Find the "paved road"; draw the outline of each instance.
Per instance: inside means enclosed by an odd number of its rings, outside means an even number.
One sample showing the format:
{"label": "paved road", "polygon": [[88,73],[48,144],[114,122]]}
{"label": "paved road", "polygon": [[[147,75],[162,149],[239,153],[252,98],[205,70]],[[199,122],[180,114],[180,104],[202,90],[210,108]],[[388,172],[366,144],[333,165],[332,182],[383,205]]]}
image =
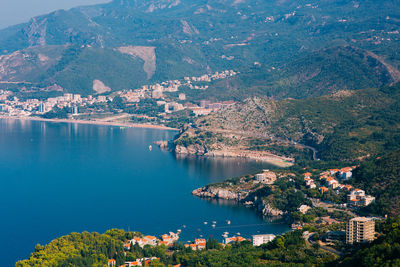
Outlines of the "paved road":
{"label": "paved road", "polygon": [[[334,254],[340,257],[343,255],[342,253],[338,251],[333,248],[325,246],[320,246],[320,248],[324,250]],[[312,232],[312,233],[307,234],[304,238],[307,243],[307,244],[312,245],[316,243],[312,240],[312,238],[315,233]]]}

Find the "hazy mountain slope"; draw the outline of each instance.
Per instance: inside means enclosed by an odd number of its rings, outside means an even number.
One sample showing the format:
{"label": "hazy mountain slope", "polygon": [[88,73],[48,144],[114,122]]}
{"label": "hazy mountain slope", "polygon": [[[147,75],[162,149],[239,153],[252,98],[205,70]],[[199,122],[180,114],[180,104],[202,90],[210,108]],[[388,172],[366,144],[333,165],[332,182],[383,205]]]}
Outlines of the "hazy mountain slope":
{"label": "hazy mountain slope", "polygon": [[369,88],[377,86],[382,86],[390,83],[396,81],[397,76],[393,77],[387,67],[378,60],[370,55],[368,51],[363,50],[348,46],[339,46],[309,53],[276,67],[254,67],[250,70],[228,80],[219,81],[213,85],[206,91],[198,93],[192,92],[187,93],[197,99],[209,98],[214,99],[231,99],[242,100],[249,97],[263,95],[276,98],[283,98],[290,97],[299,98],[314,97],[332,93],[341,90],[352,90]]}
{"label": "hazy mountain slope", "polygon": [[[0,54],[8,55],[14,52],[37,46],[72,45],[112,49],[120,47],[133,46],[155,47],[156,59],[156,70],[149,81],[159,81],[226,69],[233,69],[245,72],[256,62],[260,63],[263,70],[277,69],[281,67],[288,68],[289,73],[283,73],[271,76],[267,73],[250,74],[256,81],[250,86],[260,88],[253,91],[274,95],[283,88],[281,83],[296,87],[299,92],[307,89],[305,93],[298,93],[299,96],[308,95],[308,90],[317,91],[316,95],[327,93],[338,89],[351,88],[358,83],[367,86],[380,86],[386,79],[373,74],[376,64],[367,69],[364,61],[360,71],[351,66],[358,65],[361,59],[354,55],[338,55],[320,76],[306,83],[302,83],[300,78],[282,76],[290,73],[296,68],[284,65],[299,59],[299,65],[307,56],[317,58],[329,47],[348,45],[374,52],[396,70],[399,66],[400,55],[394,52],[399,46],[400,35],[396,31],[400,23],[400,6],[397,1],[391,0],[380,1],[370,0],[359,2],[352,1],[314,0],[308,1],[292,0],[282,1],[270,0],[266,1],[204,0],[200,1],[188,0],[154,0],[150,1],[124,0],[116,0],[106,4],[76,8],[66,11],[62,10],[34,18],[27,23],[8,28],[0,31]],[[356,77],[343,78],[336,83],[334,77],[336,69],[331,66],[338,65],[341,70],[344,63],[346,72],[356,72]],[[143,66],[132,68],[132,76],[140,76]],[[317,68],[321,68],[321,63],[314,62],[317,66],[310,66],[310,70],[304,71],[311,74]],[[247,84],[246,75],[238,85]],[[268,84],[268,91],[263,88],[264,84]],[[89,92],[90,88],[85,87],[84,91]],[[343,71],[335,75],[343,75]]]}

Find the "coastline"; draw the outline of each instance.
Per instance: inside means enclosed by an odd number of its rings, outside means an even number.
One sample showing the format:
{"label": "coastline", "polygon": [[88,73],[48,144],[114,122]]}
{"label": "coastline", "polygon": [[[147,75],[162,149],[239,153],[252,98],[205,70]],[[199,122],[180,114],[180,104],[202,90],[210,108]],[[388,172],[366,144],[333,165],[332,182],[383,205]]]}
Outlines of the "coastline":
{"label": "coastline", "polygon": [[88,120],[61,119],[49,119],[37,117],[15,116],[10,116],[0,115],[0,119],[6,119],[23,120],[38,121],[49,122],[60,123],[83,124],[90,125],[109,126],[113,126],[133,128],[142,128],[162,130],[177,131],[179,131],[179,129],[169,127],[160,125],[143,124],[131,123],[125,123],[108,121]]}
{"label": "coastline", "polygon": [[234,151],[230,151],[226,150],[224,151],[212,151],[207,153],[206,156],[213,157],[222,157],[241,158],[245,158],[260,161],[274,165],[281,168],[287,168],[292,166],[295,164],[292,162],[288,161],[288,159],[280,156],[275,155],[268,153],[263,153],[261,152],[257,153],[250,151],[246,150]]}

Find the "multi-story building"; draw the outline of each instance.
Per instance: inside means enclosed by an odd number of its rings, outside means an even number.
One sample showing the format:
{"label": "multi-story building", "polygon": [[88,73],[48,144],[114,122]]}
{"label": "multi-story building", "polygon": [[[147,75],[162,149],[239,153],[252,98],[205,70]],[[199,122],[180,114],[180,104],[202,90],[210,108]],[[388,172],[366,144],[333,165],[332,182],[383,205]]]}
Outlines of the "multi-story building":
{"label": "multi-story building", "polygon": [[265,234],[263,235],[254,235],[252,236],[253,246],[259,246],[266,243],[273,241],[276,237],[274,234]]}
{"label": "multi-story building", "polygon": [[350,244],[357,243],[370,242],[374,240],[375,234],[375,221],[371,218],[361,217],[357,217],[350,220],[347,225],[346,232],[346,243]]}

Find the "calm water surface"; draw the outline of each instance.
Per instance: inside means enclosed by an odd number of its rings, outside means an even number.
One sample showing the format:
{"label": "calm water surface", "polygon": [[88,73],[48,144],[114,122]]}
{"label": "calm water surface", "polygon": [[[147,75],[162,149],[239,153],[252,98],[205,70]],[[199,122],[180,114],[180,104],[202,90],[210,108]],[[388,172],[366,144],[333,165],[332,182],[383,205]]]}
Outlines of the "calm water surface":
{"label": "calm water surface", "polygon": [[[252,210],[232,203],[202,200],[191,195],[192,190],[210,183],[260,170],[270,166],[252,161],[235,159],[177,158],[171,153],[163,151],[153,145],[154,149],[150,152],[148,148],[154,141],[172,139],[176,132],[145,129],[122,129],[118,127],[25,121],[7,119],[0,121],[0,253],[0,266],[12,266],[17,260],[28,258],[36,243],[45,244],[55,238],[72,232],[91,231],[103,232],[111,228],[120,228],[139,231],[145,234],[159,235],[171,231],[182,229],[181,240],[186,241],[202,236],[206,238],[212,236],[222,240],[221,234],[226,231],[232,235],[238,233],[247,238],[256,233],[280,233],[288,230],[285,225],[266,222]],[[211,221],[217,221],[217,227],[212,229]],[[232,221],[230,226],[226,225],[226,220]]]}

